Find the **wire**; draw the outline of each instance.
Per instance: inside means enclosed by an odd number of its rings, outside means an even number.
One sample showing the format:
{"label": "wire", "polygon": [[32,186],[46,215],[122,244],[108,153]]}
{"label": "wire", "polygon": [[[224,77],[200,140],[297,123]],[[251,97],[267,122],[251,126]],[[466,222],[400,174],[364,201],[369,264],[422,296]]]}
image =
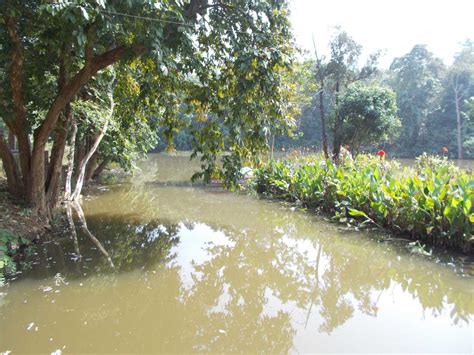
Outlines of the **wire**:
{"label": "wire", "polygon": [[[194,25],[188,23],[170,20],[161,19],[143,16],[133,15],[129,14],[110,11],[104,10],[99,10],[99,12],[106,13],[106,14],[122,16],[127,17],[140,19],[158,22],[176,24],[189,27],[194,27]],[[245,31],[241,31],[237,30],[234,29],[234,32],[242,34],[249,35],[249,33]]]}
{"label": "wire", "polygon": [[114,15],[123,16],[127,17],[140,19],[153,21],[167,23],[182,25],[183,26],[194,27],[192,24],[176,21],[161,19],[149,17],[134,15],[123,13],[114,12],[105,10],[99,10],[100,12],[109,14]]}

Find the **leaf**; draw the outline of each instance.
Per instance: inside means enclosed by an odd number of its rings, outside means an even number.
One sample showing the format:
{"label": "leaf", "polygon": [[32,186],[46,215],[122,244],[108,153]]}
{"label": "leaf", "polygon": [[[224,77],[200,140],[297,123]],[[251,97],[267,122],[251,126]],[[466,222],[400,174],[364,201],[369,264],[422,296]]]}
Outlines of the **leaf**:
{"label": "leaf", "polygon": [[472,203],[470,199],[469,198],[465,201],[464,205],[466,206],[464,206],[466,213],[470,213],[469,212],[472,206]]}
{"label": "leaf", "polygon": [[352,216],[360,216],[364,217],[369,218],[366,213],[365,213],[362,211],[356,209],[350,208],[349,209],[349,214]]}

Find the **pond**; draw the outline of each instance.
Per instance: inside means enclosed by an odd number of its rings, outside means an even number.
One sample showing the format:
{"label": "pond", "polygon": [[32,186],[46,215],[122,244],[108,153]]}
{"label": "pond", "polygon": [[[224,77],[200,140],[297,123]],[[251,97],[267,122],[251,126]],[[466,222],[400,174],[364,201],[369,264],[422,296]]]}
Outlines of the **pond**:
{"label": "pond", "polygon": [[89,229],[97,239],[96,243],[86,233],[79,233],[76,244],[69,234],[43,242],[23,265],[24,271],[7,287],[0,290],[0,351],[56,353],[113,352],[360,352],[453,352],[473,353],[474,280],[471,259],[459,257],[426,257],[410,254],[404,244],[388,238],[380,232],[355,231],[288,205],[189,183],[189,176],[196,166],[185,157],[173,157],[159,154],[150,156],[130,183],[100,188],[85,199],[83,207]]}

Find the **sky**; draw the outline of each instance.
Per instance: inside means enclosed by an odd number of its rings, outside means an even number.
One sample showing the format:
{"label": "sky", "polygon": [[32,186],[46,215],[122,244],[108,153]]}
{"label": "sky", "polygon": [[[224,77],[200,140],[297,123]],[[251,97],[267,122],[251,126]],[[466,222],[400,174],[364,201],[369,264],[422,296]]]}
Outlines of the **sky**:
{"label": "sky", "polygon": [[328,43],[334,26],[339,26],[346,31],[363,47],[365,56],[379,49],[384,51],[384,56],[379,60],[381,68],[388,68],[393,59],[409,52],[415,44],[426,44],[428,49],[447,64],[451,64],[455,53],[459,50],[460,44],[469,38],[474,40],[474,0],[293,0],[289,0],[291,13],[290,18],[297,45],[302,48],[314,53],[313,36],[317,47],[318,53],[328,55]]}

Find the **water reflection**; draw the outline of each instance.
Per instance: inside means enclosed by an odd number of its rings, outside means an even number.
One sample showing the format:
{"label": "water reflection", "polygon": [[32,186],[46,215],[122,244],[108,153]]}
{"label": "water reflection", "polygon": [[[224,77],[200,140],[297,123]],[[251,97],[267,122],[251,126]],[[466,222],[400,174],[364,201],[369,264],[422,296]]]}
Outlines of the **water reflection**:
{"label": "water reflection", "polygon": [[[179,352],[202,351],[223,352],[378,351],[420,351],[469,352],[471,345],[470,335],[474,310],[472,278],[458,276],[447,266],[429,261],[360,233],[345,231],[316,217],[277,204],[209,189],[186,186],[158,186],[138,182],[108,191],[87,202],[84,207],[88,228],[106,250],[115,267],[115,271],[90,237],[81,230],[77,235],[77,244],[68,237],[39,245],[37,255],[29,262],[38,264],[23,275],[23,281],[13,283],[3,299],[5,304],[0,307],[0,350],[47,352],[62,349],[73,352]],[[57,282],[59,273],[64,282]]]}

